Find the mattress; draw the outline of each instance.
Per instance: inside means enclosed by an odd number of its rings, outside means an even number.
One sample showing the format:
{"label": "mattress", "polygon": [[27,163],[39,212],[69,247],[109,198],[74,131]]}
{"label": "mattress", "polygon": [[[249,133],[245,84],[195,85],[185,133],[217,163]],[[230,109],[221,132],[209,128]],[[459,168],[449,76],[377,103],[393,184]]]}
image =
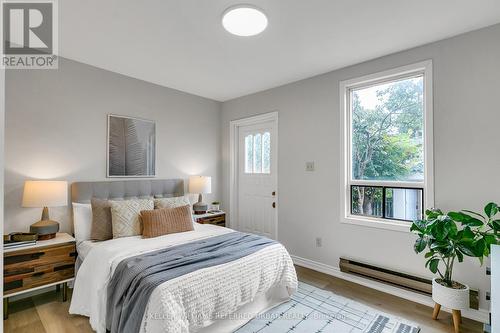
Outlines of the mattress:
{"label": "mattress", "polygon": [[87,240],[88,241],[83,241],[79,242],[76,246],[78,257],[83,261],[91,250],[102,243],[104,242],[99,242]]}

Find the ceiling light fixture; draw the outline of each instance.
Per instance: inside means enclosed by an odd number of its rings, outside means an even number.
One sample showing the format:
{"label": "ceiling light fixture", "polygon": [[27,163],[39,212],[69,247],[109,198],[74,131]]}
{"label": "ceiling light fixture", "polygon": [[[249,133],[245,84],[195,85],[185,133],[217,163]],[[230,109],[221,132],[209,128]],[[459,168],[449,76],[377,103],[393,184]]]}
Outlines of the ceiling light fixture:
{"label": "ceiling light fixture", "polygon": [[223,27],[230,33],[239,36],[254,36],[259,34],[265,30],[268,24],[268,20],[263,11],[256,7],[251,5],[239,5],[228,8],[223,14],[222,23]]}

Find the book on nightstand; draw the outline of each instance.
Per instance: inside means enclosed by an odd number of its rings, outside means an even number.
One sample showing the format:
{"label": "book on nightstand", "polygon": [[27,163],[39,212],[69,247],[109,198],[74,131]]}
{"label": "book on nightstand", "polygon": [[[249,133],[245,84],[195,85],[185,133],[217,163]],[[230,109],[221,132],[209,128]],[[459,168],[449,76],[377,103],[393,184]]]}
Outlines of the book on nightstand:
{"label": "book on nightstand", "polygon": [[36,245],[37,241],[36,240],[24,241],[16,241],[6,240],[8,241],[4,241],[4,249],[18,248],[32,245]]}

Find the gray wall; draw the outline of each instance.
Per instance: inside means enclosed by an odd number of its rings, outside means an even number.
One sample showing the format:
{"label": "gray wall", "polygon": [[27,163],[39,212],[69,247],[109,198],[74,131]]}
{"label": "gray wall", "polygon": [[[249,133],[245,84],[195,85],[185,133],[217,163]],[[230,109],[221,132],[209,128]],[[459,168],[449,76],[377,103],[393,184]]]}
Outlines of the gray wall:
{"label": "gray wall", "polygon": [[[273,89],[223,103],[222,119],[223,137],[223,203],[229,201],[229,121],[275,110],[279,111],[279,238],[291,254],[336,267],[340,257],[344,256],[405,272],[427,276],[431,276],[424,267],[424,257],[414,253],[412,248],[415,238],[412,234],[339,223],[340,165],[340,133],[339,81],[425,60],[432,59],[434,67],[434,137],[435,205],[445,210],[469,209],[480,210],[488,200],[500,202],[500,160],[498,127],[500,122],[499,92],[500,84],[500,25],[492,27],[385,57]],[[489,280],[476,260],[468,260],[456,268],[456,278],[481,291],[481,307],[486,308],[484,292],[489,289]],[[316,172],[305,172],[305,161],[316,161]],[[315,237],[323,237],[323,248],[315,247]]]}
{"label": "gray wall", "polygon": [[[213,193],[206,200],[220,199],[220,107],[220,103],[156,85],[65,59],[60,59],[58,70],[9,70],[6,74],[5,217],[4,232],[27,231],[29,225],[40,219],[41,209],[21,208],[23,184],[26,179],[46,178],[72,181],[93,181],[106,179],[106,146],[107,114],[129,115],[157,121],[157,178],[185,178],[192,174],[212,175]],[[71,231],[70,207],[50,209],[51,217],[60,222],[62,231]]]}

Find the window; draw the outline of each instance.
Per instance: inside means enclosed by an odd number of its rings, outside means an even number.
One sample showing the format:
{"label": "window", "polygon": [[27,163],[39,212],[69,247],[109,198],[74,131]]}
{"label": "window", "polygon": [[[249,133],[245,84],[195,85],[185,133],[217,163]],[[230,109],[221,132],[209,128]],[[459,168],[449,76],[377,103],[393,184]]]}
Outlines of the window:
{"label": "window", "polygon": [[245,136],[245,173],[250,174],[270,174],[270,152],[271,148],[270,137],[270,132],[262,132],[264,133],[249,134]]}
{"label": "window", "polygon": [[372,225],[378,222],[395,226],[400,230],[408,227],[411,221],[422,218],[425,207],[432,207],[432,112],[431,61],[340,83],[343,112],[344,131],[343,135],[344,149],[343,173],[344,179],[342,194],[345,210],[341,213],[344,221]]}

